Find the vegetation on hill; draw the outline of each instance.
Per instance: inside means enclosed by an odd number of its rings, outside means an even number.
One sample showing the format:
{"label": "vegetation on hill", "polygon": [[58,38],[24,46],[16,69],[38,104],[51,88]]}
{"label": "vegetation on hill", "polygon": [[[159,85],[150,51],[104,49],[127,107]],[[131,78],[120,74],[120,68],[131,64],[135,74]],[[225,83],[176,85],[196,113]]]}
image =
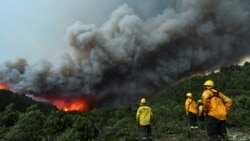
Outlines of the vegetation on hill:
{"label": "vegetation on hill", "polygon": [[8,105],[12,103],[13,105],[14,110],[21,112],[25,112],[28,107],[32,105],[37,105],[40,110],[44,113],[48,113],[52,111],[50,110],[55,110],[56,108],[56,107],[48,103],[41,102],[35,101],[28,97],[24,95],[14,94],[11,91],[2,89],[1,91],[0,89],[0,112],[4,110]]}
{"label": "vegetation on hill", "polygon": [[[139,140],[138,135],[138,128],[135,122],[135,114],[139,103],[133,103],[130,105],[121,106],[116,109],[95,109],[90,112],[65,112],[60,110],[56,110],[53,106],[44,106],[40,103],[34,103],[26,97],[9,95],[10,91],[0,91],[1,95],[0,102],[0,141],[82,141],[134,141]],[[195,99],[199,99],[202,92],[202,85],[205,80],[210,79],[214,80],[218,89],[233,99],[233,107],[228,114],[227,126],[230,139],[235,140],[250,140],[249,130],[250,124],[250,115],[249,111],[250,107],[250,63],[246,62],[243,66],[234,65],[222,68],[218,72],[214,72],[204,76],[197,76],[186,79],[166,89],[160,93],[148,99],[148,104],[152,107],[154,114],[154,121],[152,125],[153,134],[155,141],[200,141],[207,140],[206,132],[200,129],[193,131],[189,131],[187,127],[187,121],[184,110],[185,94],[188,92],[192,92]]]}

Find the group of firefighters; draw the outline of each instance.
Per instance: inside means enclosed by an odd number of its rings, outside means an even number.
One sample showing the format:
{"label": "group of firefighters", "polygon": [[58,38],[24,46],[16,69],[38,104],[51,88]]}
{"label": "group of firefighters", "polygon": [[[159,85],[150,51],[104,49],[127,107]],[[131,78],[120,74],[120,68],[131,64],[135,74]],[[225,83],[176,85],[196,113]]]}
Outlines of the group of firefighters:
{"label": "group of firefighters", "polygon": [[[224,94],[216,89],[214,81],[208,80],[203,83],[204,90],[202,94],[200,99],[196,102],[193,97],[191,92],[188,92],[186,95],[185,107],[186,115],[188,118],[189,124],[189,128],[193,130],[199,128],[203,130],[206,128],[207,134],[210,141],[227,141],[228,139],[227,135],[226,126],[227,111],[231,108],[232,104],[232,100]],[[141,135],[141,139],[144,141],[153,141],[151,130],[151,123],[153,120],[153,114],[152,109],[148,106],[145,98],[141,98],[140,105],[137,111],[136,116],[136,120],[140,127]],[[197,118],[201,122],[198,127]]]}

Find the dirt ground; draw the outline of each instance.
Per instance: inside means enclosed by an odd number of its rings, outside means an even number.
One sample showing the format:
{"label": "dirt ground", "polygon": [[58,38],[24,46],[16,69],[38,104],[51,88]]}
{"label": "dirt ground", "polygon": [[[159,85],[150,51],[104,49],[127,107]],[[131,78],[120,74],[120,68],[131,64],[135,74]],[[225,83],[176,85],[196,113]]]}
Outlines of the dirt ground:
{"label": "dirt ground", "polygon": [[[171,134],[165,135],[159,134],[155,134],[154,139],[154,141],[208,141],[208,138],[206,134],[206,131],[202,130],[198,130],[196,131],[192,131],[180,134]],[[248,129],[232,128],[228,128],[227,130],[230,141],[250,141],[250,128]]]}

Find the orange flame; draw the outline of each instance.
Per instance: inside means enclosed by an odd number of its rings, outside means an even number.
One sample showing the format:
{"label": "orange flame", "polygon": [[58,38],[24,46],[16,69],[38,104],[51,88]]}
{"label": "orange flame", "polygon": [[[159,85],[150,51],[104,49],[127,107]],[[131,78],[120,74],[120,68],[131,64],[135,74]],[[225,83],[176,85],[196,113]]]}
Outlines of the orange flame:
{"label": "orange flame", "polygon": [[[37,96],[32,94],[26,94],[26,96],[27,96],[33,99],[33,100],[43,102],[47,102],[55,106],[59,109],[61,109],[66,112],[75,111],[83,111],[87,112],[91,110],[92,110],[93,103],[91,102],[94,102],[94,97],[92,96],[83,95],[79,96],[71,97],[64,97],[56,95],[50,94],[45,94]],[[5,83],[0,82],[0,90],[8,90],[10,89],[8,85]]]}
{"label": "orange flame", "polygon": [[33,99],[36,99],[38,101],[44,101],[44,99],[50,103],[55,106],[59,109],[61,109],[66,112],[75,111],[83,111],[87,112],[91,110],[91,102],[93,102],[93,98],[85,96],[69,97],[51,96],[50,94],[48,97],[48,95],[40,97],[37,97],[33,95]]}
{"label": "orange flame", "polygon": [[8,85],[4,83],[0,83],[0,90],[9,90],[9,86]]}
{"label": "orange flame", "polygon": [[57,98],[56,100],[52,101],[52,104],[56,106],[59,109],[61,109],[67,112],[70,111],[89,111],[89,107],[87,101],[82,97],[76,97],[72,98]]}

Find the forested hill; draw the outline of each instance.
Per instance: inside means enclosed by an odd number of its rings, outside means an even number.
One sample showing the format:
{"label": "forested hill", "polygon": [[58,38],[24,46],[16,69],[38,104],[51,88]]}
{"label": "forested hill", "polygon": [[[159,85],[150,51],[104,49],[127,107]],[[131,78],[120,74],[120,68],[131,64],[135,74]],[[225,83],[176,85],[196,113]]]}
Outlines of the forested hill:
{"label": "forested hill", "polygon": [[1,91],[0,89],[0,112],[4,111],[5,107],[12,103],[13,105],[13,107],[16,111],[25,112],[28,107],[32,105],[37,105],[39,109],[45,113],[49,113],[51,111],[56,109],[56,107],[48,103],[35,101],[28,97],[24,95],[22,95],[16,94],[8,90],[6,90],[2,89]]}
{"label": "forested hill", "polygon": [[210,79],[214,81],[217,89],[233,99],[234,101],[234,108],[238,108],[238,104],[244,104],[240,106],[246,107],[244,106],[250,106],[250,101],[248,101],[250,96],[250,63],[246,62],[243,66],[235,65],[234,65],[228,67],[224,67],[219,70],[215,72],[213,72],[207,75],[203,75],[192,77],[188,79],[181,81],[175,85],[165,89],[163,92],[156,96],[152,98],[150,102],[152,106],[158,109],[158,106],[163,105],[167,105],[175,103],[174,105],[179,104],[183,104],[183,101],[185,101],[185,96],[187,92],[191,92],[192,93],[194,98],[197,100],[199,99],[202,93],[203,89],[203,84],[206,80]]}
{"label": "forested hill", "polygon": [[[37,103],[30,104],[30,99],[19,97],[14,98],[10,95],[5,95],[9,91],[0,91],[1,96],[0,131],[0,141],[8,141],[12,140],[19,141],[78,141],[138,141],[138,127],[135,121],[135,115],[140,99],[138,99],[138,103],[133,103],[119,107],[116,109],[95,109],[89,112],[78,112],[70,113],[54,109],[45,111],[39,106],[35,106]],[[187,92],[192,92],[195,99],[199,99],[203,89],[202,85],[207,79],[211,79],[215,81],[217,89],[230,97],[233,101],[233,106],[231,110],[228,114],[227,126],[230,139],[235,141],[242,140],[250,140],[249,130],[250,124],[250,115],[249,111],[250,107],[250,63],[246,62],[243,66],[235,65],[221,68],[218,72],[214,72],[207,75],[202,75],[189,78],[181,81],[173,86],[167,88],[160,93],[148,99],[148,104],[152,107],[154,114],[154,121],[152,125],[153,134],[155,141],[206,141],[207,139],[205,131],[199,129],[196,131],[189,131],[187,127],[187,121],[184,108],[185,96]],[[27,102],[19,103],[23,100]]]}
{"label": "forested hill", "polygon": [[[150,100],[150,104],[154,110],[154,112],[157,117],[157,119],[155,127],[157,130],[156,134],[159,134],[158,130],[159,128],[164,130],[168,129],[168,133],[178,133],[180,129],[184,129],[181,126],[185,125],[186,120],[184,114],[184,104],[187,92],[191,92],[196,100],[200,99],[203,89],[203,84],[206,80],[210,79],[215,81],[216,88],[228,96],[233,100],[233,106],[228,115],[227,126],[229,129],[229,134],[231,138],[236,141],[241,140],[250,140],[249,130],[250,124],[250,115],[249,111],[250,107],[250,63],[246,62],[243,66],[237,65],[233,65],[228,67],[224,67],[217,71],[211,73],[207,75],[202,75],[189,78],[182,81],[173,86],[167,88],[161,93]],[[188,138],[191,140],[204,140],[204,134],[196,134],[193,136],[199,136],[198,139],[194,137],[193,139],[187,132],[187,136],[176,137],[179,139]],[[241,135],[245,137],[239,138],[236,137]]]}

